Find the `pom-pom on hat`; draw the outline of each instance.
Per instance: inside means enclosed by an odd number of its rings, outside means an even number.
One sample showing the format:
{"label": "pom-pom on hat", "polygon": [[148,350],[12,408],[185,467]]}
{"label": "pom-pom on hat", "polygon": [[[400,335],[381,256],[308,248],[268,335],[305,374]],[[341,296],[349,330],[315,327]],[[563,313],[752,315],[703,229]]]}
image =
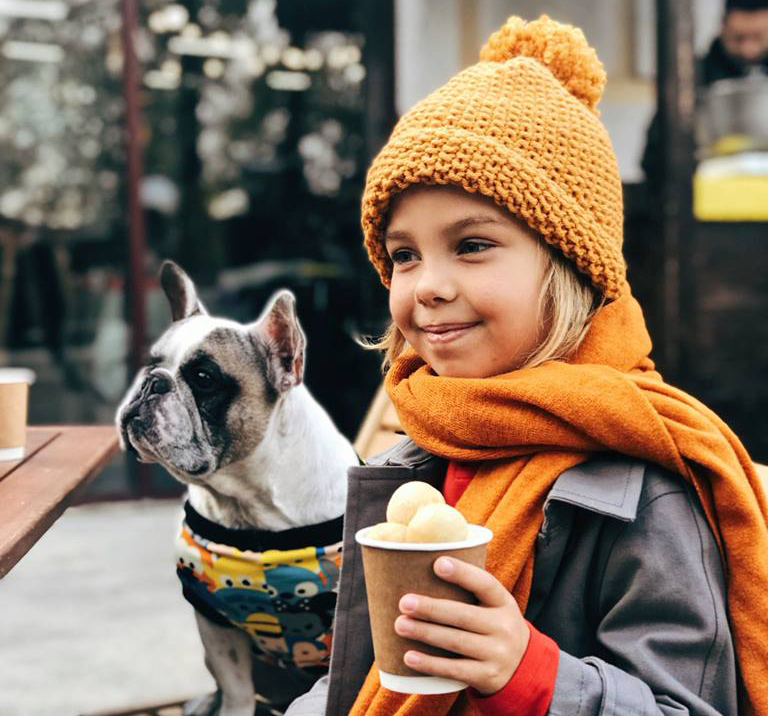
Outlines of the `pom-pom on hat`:
{"label": "pom-pom on hat", "polygon": [[389,286],[393,266],[384,248],[384,231],[392,198],[412,184],[455,185],[491,197],[533,228],[548,243],[562,251],[607,299],[617,298],[625,288],[626,271],[621,249],[623,221],[622,190],[615,154],[596,107],[606,82],[603,66],[579,29],[542,17],[529,23],[513,16],[488,41],[481,51],[479,62],[454,76],[449,82],[418,103],[399,120],[388,141],[369,168],[362,203],[362,222],[366,249],[385,286]]}

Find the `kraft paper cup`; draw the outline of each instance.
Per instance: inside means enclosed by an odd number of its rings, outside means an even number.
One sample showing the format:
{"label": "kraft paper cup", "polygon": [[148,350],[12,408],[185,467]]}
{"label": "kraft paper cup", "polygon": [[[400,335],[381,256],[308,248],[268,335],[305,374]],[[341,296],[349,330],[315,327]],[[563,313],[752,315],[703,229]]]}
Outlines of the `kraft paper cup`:
{"label": "kraft paper cup", "polygon": [[407,592],[471,603],[476,603],[475,595],[462,588],[441,579],[433,572],[433,564],[439,556],[448,555],[484,568],[487,545],[493,535],[489,529],[476,525],[469,525],[469,537],[461,542],[439,543],[415,543],[393,542],[370,539],[365,536],[370,527],[359,530],[356,534],[356,540],[361,546],[374,651],[382,686],[392,691],[417,694],[441,694],[463,690],[468,684],[450,679],[426,675],[411,669],[403,661],[403,654],[411,649],[439,656],[458,656],[453,653],[413,640],[404,638],[395,633],[394,622],[400,614],[399,601]]}
{"label": "kraft paper cup", "polygon": [[19,368],[0,368],[0,461],[8,461],[19,460],[24,458],[26,434],[28,403],[28,386],[34,382],[35,375],[31,370]]}

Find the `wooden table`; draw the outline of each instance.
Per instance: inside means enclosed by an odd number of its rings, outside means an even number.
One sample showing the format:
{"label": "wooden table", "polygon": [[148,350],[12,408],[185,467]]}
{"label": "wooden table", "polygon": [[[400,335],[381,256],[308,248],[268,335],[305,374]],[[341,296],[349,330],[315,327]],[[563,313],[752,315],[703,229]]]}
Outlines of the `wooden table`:
{"label": "wooden table", "polygon": [[77,497],[82,494],[89,483],[118,451],[118,437],[114,426],[47,426],[29,428],[27,434],[26,455],[23,460],[12,462],[0,462],[0,579],[14,566]]}

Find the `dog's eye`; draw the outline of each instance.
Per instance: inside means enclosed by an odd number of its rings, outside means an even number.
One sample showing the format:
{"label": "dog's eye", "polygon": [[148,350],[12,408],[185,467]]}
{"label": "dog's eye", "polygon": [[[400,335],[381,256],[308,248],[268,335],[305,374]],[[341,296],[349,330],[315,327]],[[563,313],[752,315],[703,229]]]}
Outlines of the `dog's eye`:
{"label": "dog's eye", "polygon": [[192,385],[192,387],[203,392],[211,391],[216,388],[216,380],[212,373],[203,369],[195,369],[189,373],[189,379]]}

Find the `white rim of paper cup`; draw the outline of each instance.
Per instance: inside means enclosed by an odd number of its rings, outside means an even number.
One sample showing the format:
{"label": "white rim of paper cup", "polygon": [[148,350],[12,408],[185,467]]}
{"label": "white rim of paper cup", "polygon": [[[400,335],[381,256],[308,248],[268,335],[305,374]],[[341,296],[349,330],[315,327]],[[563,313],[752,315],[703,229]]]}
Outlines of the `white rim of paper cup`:
{"label": "white rim of paper cup", "polygon": [[0,368],[0,384],[12,384],[25,383],[30,385],[34,383],[36,378],[34,371],[24,368]]}
{"label": "white rim of paper cup", "polygon": [[364,535],[372,526],[366,527],[357,531],[355,535],[356,541],[365,546],[383,549],[395,549],[401,551],[437,551],[472,548],[490,542],[493,536],[492,531],[484,526],[469,524],[469,537],[464,541],[424,543],[387,541],[368,538]]}
{"label": "white rim of paper cup", "polygon": [[22,447],[4,448],[0,450],[0,461],[14,461],[24,459],[25,449],[22,445]]}
{"label": "white rim of paper cup", "polygon": [[381,685],[391,691],[400,693],[430,695],[451,693],[463,690],[469,685],[459,681],[442,677],[432,676],[405,676],[390,674],[379,669],[379,674]]}

